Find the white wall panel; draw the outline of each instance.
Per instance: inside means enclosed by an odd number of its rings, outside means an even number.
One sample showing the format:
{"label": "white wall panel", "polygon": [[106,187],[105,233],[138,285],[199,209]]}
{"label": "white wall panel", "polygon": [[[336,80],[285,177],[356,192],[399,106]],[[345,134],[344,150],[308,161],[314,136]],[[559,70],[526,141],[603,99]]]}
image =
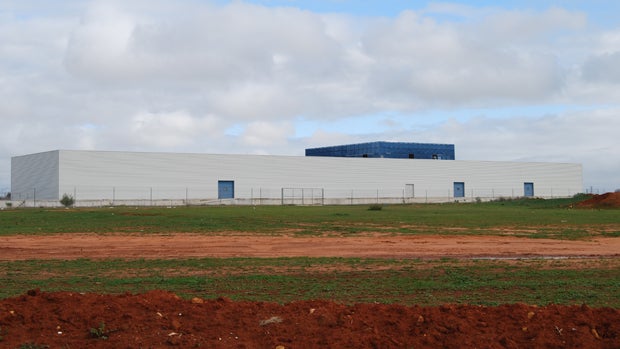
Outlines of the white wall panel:
{"label": "white wall panel", "polygon": [[264,197],[279,197],[281,187],[307,187],[324,188],[325,197],[346,197],[352,192],[374,196],[377,191],[381,193],[403,193],[407,184],[414,184],[416,196],[450,196],[453,189],[453,182],[464,182],[466,197],[487,196],[523,196],[523,182],[534,182],[536,196],[568,196],[582,191],[582,170],[580,164],[471,161],[403,159],[345,158],[241,155],[153,153],[84,151],[60,151],[60,192],[75,193],[78,199],[141,199],[217,198],[217,180],[231,180],[235,182],[235,197],[240,198],[258,197],[260,192]]}
{"label": "white wall panel", "polygon": [[44,200],[57,199],[59,195],[58,191],[59,185],[59,165],[58,161],[59,151],[46,152],[14,157],[11,160],[11,195],[13,200],[35,200],[39,199]]}
{"label": "white wall panel", "polygon": [[280,198],[282,188],[323,188],[324,198],[373,197],[403,197],[410,194],[412,183],[416,197],[450,197],[453,193],[453,182],[465,182],[465,198],[479,197],[522,196],[524,182],[534,182],[534,196],[569,196],[582,191],[582,169],[580,164],[404,159],[353,158],[197,154],[82,151],[61,150],[12,158],[12,194],[27,195],[36,191],[38,198],[56,200],[65,193],[72,195],[78,200],[151,200],[174,199],[218,199],[218,180],[232,180],[235,184],[235,198],[243,199],[258,198]]}

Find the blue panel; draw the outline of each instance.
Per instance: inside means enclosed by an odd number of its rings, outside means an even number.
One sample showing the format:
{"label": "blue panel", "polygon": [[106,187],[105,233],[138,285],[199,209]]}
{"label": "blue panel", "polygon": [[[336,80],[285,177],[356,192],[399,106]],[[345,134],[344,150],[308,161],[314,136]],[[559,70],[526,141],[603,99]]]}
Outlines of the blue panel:
{"label": "blue panel", "polygon": [[534,195],[534,183],[530,182],[525,182],[524,185],[524,196],[527,197],[533,197]]}
{"label": "blue panel", "polygon": [[218,181],[218,199],[230,199],[234,198],[234,181]]}
{"label": "blue panel", "polygon": [[465,195],[465,189],[464,182],[454,182],[454,197],[464,197]]}
{"label": "blue panel", "polygon": [[454,144],[448,144],[411,143],[401,142],[371,142],[365,143],[343,145],[306,149],[306,156],[350,157],[387,158],[433,159],[444,160],[455,160]]}

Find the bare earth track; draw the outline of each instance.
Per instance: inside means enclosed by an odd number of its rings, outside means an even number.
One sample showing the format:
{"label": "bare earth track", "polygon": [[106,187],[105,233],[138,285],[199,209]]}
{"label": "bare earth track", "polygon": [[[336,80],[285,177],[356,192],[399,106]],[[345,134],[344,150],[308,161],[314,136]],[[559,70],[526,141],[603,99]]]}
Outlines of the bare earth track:
{"label": "bare earth track", "polygon": [[158,235],[120,235],[67,234],[63,235],[28,236],[0,236],[0,260],[57,259],[149,258],[156,259],[214,257],[294,257],[298,256],[319,257],[421,258],[515,258],[606,257],[620,256],[620,238],[608,238],[600,237],[589,240],[575,240],[533,239],[505,236],[388,236],[381,235],[352,237],[247,236],[241,235],[213,236],[186,234]]}

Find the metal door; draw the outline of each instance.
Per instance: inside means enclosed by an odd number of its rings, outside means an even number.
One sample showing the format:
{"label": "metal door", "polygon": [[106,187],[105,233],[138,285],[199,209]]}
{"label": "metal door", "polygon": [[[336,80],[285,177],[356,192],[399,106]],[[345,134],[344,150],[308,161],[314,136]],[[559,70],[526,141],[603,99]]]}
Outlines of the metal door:
{"label": "metal door", "polygon": [[405,195],[405,197],[412,198],[416,197],[415,196],[415,189],[414,184],[406,184]]}
{"label": "metal door", "polygon": [[534,184],[531,182],[525,182],[524,185],[524,196],[527,197],[533,197],[534,195]]}
{"label": "metal door", "polygon": [[218,199],[230,199],[234,198],[234,181],[218,181]]}
{"label": "metal door", "polygon": [[464,197],[465,195],[465,189],[464,182],[454,182],[454,197]]}

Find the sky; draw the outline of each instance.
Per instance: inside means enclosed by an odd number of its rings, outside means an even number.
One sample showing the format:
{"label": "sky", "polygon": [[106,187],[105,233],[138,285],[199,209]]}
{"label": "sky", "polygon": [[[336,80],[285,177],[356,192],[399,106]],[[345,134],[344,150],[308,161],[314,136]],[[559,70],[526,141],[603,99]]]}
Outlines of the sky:
{"label": "sky", "polygon": [[583,164],[584,190],[599,193],[620,189],[620,16],[620,2],[613,0],[567,1],[473,1],[435,2],[424,1],[282,0],[227,1],[221,0],[63,0],[1,0],[0,11],[0,194],[10,191],[10,157],[58,149],[141,151],[241,154],[304,155],[305,148],[373,141],[387,141],[455,144],[457,160],[563,162]]}

